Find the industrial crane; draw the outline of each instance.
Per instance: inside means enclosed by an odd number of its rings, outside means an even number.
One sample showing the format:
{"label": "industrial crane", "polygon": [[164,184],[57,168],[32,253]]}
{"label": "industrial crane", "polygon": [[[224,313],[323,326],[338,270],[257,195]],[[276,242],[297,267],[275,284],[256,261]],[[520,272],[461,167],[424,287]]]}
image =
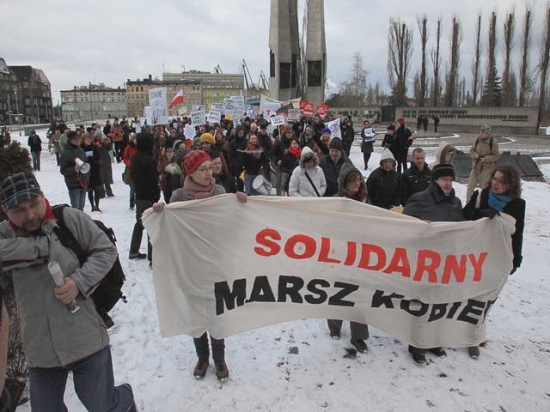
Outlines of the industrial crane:
{"label": "industrial crane", "polygon": [[252,89],[256,90],[258,89],[256,85],[254,83],[251,76],[247,65],[245,60],[243,59],[241,64],[243,69],[244,76],[246,87],[247,90]]}

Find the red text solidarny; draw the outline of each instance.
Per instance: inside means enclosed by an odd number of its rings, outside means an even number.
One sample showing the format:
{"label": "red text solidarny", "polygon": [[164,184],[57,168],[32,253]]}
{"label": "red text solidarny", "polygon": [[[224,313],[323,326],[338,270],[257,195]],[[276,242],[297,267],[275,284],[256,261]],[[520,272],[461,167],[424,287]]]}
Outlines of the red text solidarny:
{"label": "red text solidarny", "polygon": [[390,252],[378,245],[348,241],[345,256],[331,256],[331,239],[327,237],[322,237],[318,240],[306,234],[294,234],[284,241],[280,232],[274,229],[263,229],[257,233],[256,238],[257,245],[253,251],[258,255],[264,257],[271,257],[282,253],[289,258],[298,260],[313,259],[323,263],[338,264],[345,266],[353,266],[361,269],[389,274],[397,273],[418,282],[425,281],[432,283],[449,284],[452,278],[458,283],[466,282],[466,274],[470,271],[473,275],[470,281],[479,282],[482,278],[482,269],[489,252],[462,254],[443,255],[433,250],[421,249],[416,252],[416,267],[411,267],[410,251],[405,248],[396,247]]}

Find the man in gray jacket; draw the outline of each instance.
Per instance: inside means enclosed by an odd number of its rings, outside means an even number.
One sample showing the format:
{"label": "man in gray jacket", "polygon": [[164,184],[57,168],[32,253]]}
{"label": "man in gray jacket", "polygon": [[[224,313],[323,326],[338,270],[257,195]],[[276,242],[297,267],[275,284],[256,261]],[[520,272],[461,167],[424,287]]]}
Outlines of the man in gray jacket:
{"label": "man in gray jacket", "polygon": [[[86,214],[72,208],[63,208],[65,223],[85,251],[89,253],[87,260],[82,266],[73,252],[62,245],[56,233],[57,221],[33,174],[27,171],[7,177],[0,185],[0,203],[9,220],[0,223],[0,259],[3,263],[3,273],[12,273],[16,297],[19,304],[22,335],[29,369],[31,407],[33,411],[67,411],[63,399],[68,373],[72,372],[76,394],[88,411],[135,411],[132,389],[128,383],[115,387],[108,333],[96,309],[90,295],[115,262],[117,254],[113,244]],[[61,286],[57,286],[48,268],[49,262],[57,262],[64,276]]]}

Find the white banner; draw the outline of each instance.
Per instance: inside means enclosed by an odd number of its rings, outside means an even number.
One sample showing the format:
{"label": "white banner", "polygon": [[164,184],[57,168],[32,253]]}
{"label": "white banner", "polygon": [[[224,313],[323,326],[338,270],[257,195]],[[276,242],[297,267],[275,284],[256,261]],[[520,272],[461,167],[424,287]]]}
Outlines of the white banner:
{"label": "white banner", "polygon": [[168,117],[167,90],[164,86],[159,88],[151,89],[149,91],[149,105],[151,109],[151,114],[152,120],[151,125],[167,125],[169,120]]}
{"label": "white banner", "polygon": [[278,110],[286,107],[290,109],[293,108],[295,109],[299,108],[301,98],[297,98],[286,101],[280,101],[276,100],[264,95],[261,95],[259,109],[259,113],[263,114],[265,118],[267,118],[273,115],[276,115]]}
{"label": "white banner", "polygon": [[[452,223],[448,222],[430,223],[344,198],[292,198],[253,196],[245,204],[239,203],[234,195],[228,194],[202,200],[170,203],[161,214],[147,210],[142,218],[155,250],[154,279],[161,334],[166,337],[185,333],[198,338],[206,331],[219,338],[290,320],[309,318],[344,319],[369,324],[420,348],[477,345],[485,339],[485,322],[487,314],[507,279],[512,267],[511,235],[514,230],[513,219],[506,215],[470,222]],[[227,216],[239,216],[237,224]]]}

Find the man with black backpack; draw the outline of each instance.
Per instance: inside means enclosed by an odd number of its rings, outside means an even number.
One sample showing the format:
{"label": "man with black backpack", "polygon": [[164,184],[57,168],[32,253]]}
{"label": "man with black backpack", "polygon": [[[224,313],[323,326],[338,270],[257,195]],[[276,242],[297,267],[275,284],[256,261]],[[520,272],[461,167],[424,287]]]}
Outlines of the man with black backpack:
{"label": "man with black backpack", "polygon": [[117,258],[116,248],[106,234],[84,212],[68,207],[62,209],[64,226],[70,231],[86,256],[83,263],[71,247],[65,246],[54,211],[43,194],[33,174],[29,172],[21,172],[6,178],[0,185],[0,203],[9,220],[0,223],[0,259],[3,263],[2,273],[11,273],[21,314],[20,321],[29,370],[31,408],[33,412],[66,410],[63,399],[68,373],[72,372],[76,394],[88,411],[136,411],[131,385],[125,383],[115,388],[109,340],[104,323],[94,304],[92,293],[111,269]]}

